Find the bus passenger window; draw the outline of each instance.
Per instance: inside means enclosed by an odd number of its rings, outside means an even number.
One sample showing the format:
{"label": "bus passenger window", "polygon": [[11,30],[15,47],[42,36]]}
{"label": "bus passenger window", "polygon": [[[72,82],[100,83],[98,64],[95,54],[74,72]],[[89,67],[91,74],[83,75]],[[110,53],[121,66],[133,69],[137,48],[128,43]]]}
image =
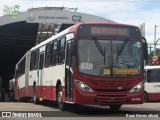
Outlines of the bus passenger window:
{"label": "bus passenger window", "polygon": [[34,66],[34,70],[37,70],[38,68],[39,56],[39,50],[38,48],[35,52],[35,59]]}
{"label": "bus passenger window", "polygon": [[45,58],[45,67],[49,67],[51,64],[51,44],[50,43],[46,45]]}
{"label": "bus passenger window", "polygon": [[148,70],[147,75],[147,82],[156,83],[154,82],[159,82],[160,80],[160,70],[156,69],[152,70]]}
{"label": "bus passenger window", "polygon": [[145,81],[150,82],[150,77],[151,71],[149,69],[147,72],[147,80]]}
{"label": "bus passenger window", "polygon": [[33,71],[34,70],[35,60],[35,52],[34,50],[31,54],[30,69],[30,71]]}
{"label": "bus passenger window", "polygon": [[54,64],[54,41],[51,45],[51,66],[55,65]]}
{"label": "bus passenger window", "polygon": [[56,65],[58,62],[58,43],[57,45],[58,41],[57,40],[53,42],[52,45],[52,56],[51,54],[52,58],[51,61],[52,59],[51,64],[52,66]]}
{"label": "bus passenger window", "polygon": [[65,47],[66,39],[65,38],[61,38],[60,41],[60,47],[59,60],[59,64],[63,64],[64,63],[65,55]]}

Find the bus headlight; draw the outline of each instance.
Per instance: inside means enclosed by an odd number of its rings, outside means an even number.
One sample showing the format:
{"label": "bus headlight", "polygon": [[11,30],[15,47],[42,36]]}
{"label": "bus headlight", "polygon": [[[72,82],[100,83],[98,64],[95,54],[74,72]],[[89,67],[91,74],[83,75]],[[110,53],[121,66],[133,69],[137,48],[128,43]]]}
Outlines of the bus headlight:
{"label": "bus headlight", "polygon": [[77,80],[75,80],[76,85],[77,83],[78,88],[84,92],[93,92],[93,90],[87,85],[81,81]]}
{"label": "bus headlight", "polygon": [[139,83],[131,89],[130,93],[132,93],[139,92],[144,86],[143,82],[141,82]]}

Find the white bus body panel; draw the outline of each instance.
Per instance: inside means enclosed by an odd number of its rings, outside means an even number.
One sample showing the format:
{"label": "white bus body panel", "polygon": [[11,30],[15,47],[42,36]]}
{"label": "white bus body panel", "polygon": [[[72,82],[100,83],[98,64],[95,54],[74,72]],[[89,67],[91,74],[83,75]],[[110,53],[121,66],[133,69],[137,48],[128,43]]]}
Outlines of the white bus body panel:
{"label": "white bus body panel", "polygon": [[25,75],[23,75],[18,78],[18,83],[19,89],[26,87],[25,86]]}
{"label": "white bus body panel", "polygon": [[34,80],[37,84],[38,82],[38,70],[33,70],[35,71],[30,71],[29,74],[29,86],[33,86]]}
{"label": "white bus body panel", "polygon": [[48,86],[50,83],[50,86],[56,86],[57,81],[60,80],[63,87],[64,85],[64,81],[63,81],[65,77],[65,65],[64,64],[62,65],[58,65],[53,67],[45,68],[44,71],[43,84],[45,87],[47,83]]}
{"label": "white bus body panel", "polygon": [[147,83],[146,81],[145,86],[145,91],[148,93],[160,93],[160,83]]}

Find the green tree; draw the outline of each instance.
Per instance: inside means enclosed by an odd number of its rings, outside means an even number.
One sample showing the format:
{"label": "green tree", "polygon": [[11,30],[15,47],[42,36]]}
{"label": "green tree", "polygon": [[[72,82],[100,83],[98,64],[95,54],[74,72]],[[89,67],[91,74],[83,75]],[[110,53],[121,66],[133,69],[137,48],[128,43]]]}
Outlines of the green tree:
{"label": "green tree", "polygon": [[159,62],[160,60],[160,49],[156,49],[156,54],[158,57]]}

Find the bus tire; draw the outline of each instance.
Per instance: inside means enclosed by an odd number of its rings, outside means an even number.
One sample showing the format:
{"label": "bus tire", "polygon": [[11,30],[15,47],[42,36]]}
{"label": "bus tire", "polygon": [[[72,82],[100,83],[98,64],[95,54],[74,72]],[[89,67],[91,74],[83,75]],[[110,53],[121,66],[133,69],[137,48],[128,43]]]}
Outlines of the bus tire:
{"label": "bus tire", "polygon": [[148,96],[147,92],[144,92],[144,102],[148,102]]}
{"label": "bus tire", "polygon": [[119,110],[121,107],[121,105],[109,105],[110,109],[113,110]]}
{"label": "bus tire", "polygon": [[67,104],[63,102],[62,88],[61,83],[58,87],[57,94],[57,101],[59,109],[63,111],[67,109]]}
{"label": "bus tire", "polygon": [[34,104],[38,104],[39,102],[38,98],[37,97],[36,85],[34,85],[33,88],[33,102]]}

